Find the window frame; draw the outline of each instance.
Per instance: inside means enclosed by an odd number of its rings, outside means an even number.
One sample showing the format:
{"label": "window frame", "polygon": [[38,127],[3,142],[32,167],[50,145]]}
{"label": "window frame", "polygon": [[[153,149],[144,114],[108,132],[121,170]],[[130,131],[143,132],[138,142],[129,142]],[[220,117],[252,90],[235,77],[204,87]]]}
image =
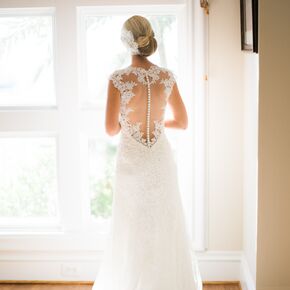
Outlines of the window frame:
{"label": "window frame", "polygon": [[[121,6],[81,6],[77,7],[78,37],[78,45],[79,83],[79,108],[83,110],[88,117],[90,121],[81,127],[87,128],[94,123],[92,114],[92,110],[97,109],[98,112],[102,109],[98,106],[82,106],[80,97],[89,92],[85,89],[87,80],[86,72],[85,39],[84,18],[87,16],[101,15],[99,16],[114,15],[124,15],[148,13],[152,12],[152,5],[138,5],[138,9],[131,6],[123,5]],[[186,28],[186,4],[172,4],[170,5],[154,5],[154,14],[161,15],[165,15],[172,14],[176,16],[178,28],[179,43],[185,43],[186,39],[185,35],[189,35]],[[187,218],[189,231],[192,229],[191,216],[191,210],[193,186],[192,182],[190,182],[193,178],[184,172],[179,171],[179,180],[184,181],[181,185],[181,193],[186,192],[182,197],[186,205],[185,209],[187,214]],[[186,78],[187,72],[182,68],[186,67],[184,59],[182,55],[190,53],[190,49],[179,49],[179,52],[178,58],[181,60],[178,67],[179,76],[177,80],[181,93],[183,90],[184,101],[187,102],[189,113],[192,111],[190,100],[185,100],[192,94],[184,89],[188,80]],[[186,144],[187,144],[187,152],[191,152],[193,136],[188,129],[185,134],[180,132],[175,132],[175,136],[187,140],[187,142],[183,143],[182,140],[178,141],[182,144]],[[193,155],[187,158],[180,153],[177,159],[178,168],[183,168],[185,161],[187,164],[187,168],[191,168],[186,172],[193,172],[193,166],[191,162]],[[83,215],[84,222],[86,227],[94,231],[98,231],[99,227],[91,220],[88,212],[84,210]],[[88,194],[84,194],[82,204],[89,205]],[[84,179],[82,188],[87,188],[86,182]],[[92,126],[91,130],[85,129],[92,132],[95,130]],[[83,150],[85,150],[85,141],[83,144]],[[168,132],[168,134],[173,133],[174,132]]]}
{"label": "window frame", "polygon": [[[44,227],[42,231],[32,231],[24,228],[20,231],[4,231],[0,225],[0,240],[4,242],[2,249],[8,248],[15,249],[34,249],[35,242],[39,244],[38,249],[46,250],[51,248],[64,249],[70,248],[102,250],[105,244],[104,235],[96,232],[98,228],[88,220],[88,216],[85,210],[87,201],[82,190],[84,188],[82,166],[81,153],[84,136],[90,135],[96,127],[94,113],[96,108],[88,107],[82,107],[81,100],[84,82],[86,81],[82,43],[82,28],[78,25],[83,13],[111,14],[144,13],[151,12],[167,14],[171,12],[176,14],[182,33],[179,33],[179,41],[185,48],[179,51],[179,75],[178,82],[181,94],[188,109],[190,127],[185,131],[179,132],[180,137],[179,146],[186,146],[187,150],[179,150],[177,164],[179,169],[184,165],[185,160],[188,165],[187,173],[181,176],[181,170],[179,170],[179,177],[181,181],[180,189],[183,196],[189,231],[196,250],[200,249],[200,244],[197,235],[203,234],[204,229],[200,224],[203,220],[204,213],[196,211],[198,201],[204,200],[204,191],[197,188],[195,184],[196,178],[196,169],[204,159],[197,160],[197,142],[200,132],[194,132],[198,122],[195,115],[197,98],[194,85],[197,81],[196,71],[189,65],[195,57],[195,51],[193,45],[194,32],[191,26],[194,22],[192,15],[194,10],[190,3],[186,1],[178,4],[153,4],[139,5],[135,3],[123,5],[103,5],[95,4],[91,6],[78,6],[74,4],[61,5],[56,3],[56,7],[46,7],[1,8],[0,13],[31,13],[44,13],[49,11],[54,13],[54,22],[53,33],[55,86],[56,106],[26,106],[0,107],[0,137],[3,132],[38,134],[55,134],[57,138],[57,164],[59,196],[60,222],[56,227]],[[67,29],[75,29],[75,33],[67,36]],[[31,238],[34,242],[25,244],[21,242]],[[74,242],[68,246],[67,240],[71,242],[74,238]],[[90,129],[85,128],[86,124],[90,124]],[[51,245],[51,240],[55,241],[55,245]],[[11,120],[19,120],[11,123]]]}

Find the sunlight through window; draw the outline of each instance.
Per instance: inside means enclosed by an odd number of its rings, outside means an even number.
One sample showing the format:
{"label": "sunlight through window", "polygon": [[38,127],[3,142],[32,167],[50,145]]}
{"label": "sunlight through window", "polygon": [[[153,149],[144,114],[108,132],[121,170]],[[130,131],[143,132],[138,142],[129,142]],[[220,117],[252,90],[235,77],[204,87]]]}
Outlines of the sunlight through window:
{"label": "sunlight through window", "polygon": [[53,43],[52,38],[53,20],[52,16],[6,16],[0,18],[0,106],[29,105],[55,105],[54,83],[53,62]]}

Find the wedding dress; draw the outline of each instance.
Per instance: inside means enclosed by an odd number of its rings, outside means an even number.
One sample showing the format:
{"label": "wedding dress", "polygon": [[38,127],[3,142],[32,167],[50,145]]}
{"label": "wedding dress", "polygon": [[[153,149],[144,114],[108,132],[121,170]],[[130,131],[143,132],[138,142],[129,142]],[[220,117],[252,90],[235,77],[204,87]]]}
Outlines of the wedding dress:
{"label": "wedding dress", "polygon": [[116,160],[111,224],[109,237],[98,273],[93,285],[92,290],[202,290],[199,272],[195,255],[192,249],[185,223],[185,219],[178,184],[176,166],[171,147],[164,130],[164,122],[165,108],[176,79],[170,70],[156,65],[151,65],[149,69],[135,66],[130,66],[114,71],[109,78],[120,93],[120,109],[119,120],[121,128]]}

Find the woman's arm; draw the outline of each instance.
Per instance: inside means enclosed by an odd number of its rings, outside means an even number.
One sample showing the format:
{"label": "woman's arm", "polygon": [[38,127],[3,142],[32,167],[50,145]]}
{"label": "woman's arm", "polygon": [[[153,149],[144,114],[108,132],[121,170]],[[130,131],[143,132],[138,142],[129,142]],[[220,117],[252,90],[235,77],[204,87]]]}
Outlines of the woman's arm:
{"label": "woman's arm", "polygon": [[175,82],[173,86],[171,94],[168,100],[168,103],[173,113],[173,119],[168,119],[164,121],[164,126],[168,128],[186,129],[188,125],[188,118],[186,109],[182,99],[176,82]]}
{"label": "woman's arm", "polygon": [[106,114],[105,121],[105,125],[106,133],[111,136],[118,134],[121,128],[119,121],[120,101],[120,93],[118,89],[114,87],[112,80],[109,80],[107,92]]}

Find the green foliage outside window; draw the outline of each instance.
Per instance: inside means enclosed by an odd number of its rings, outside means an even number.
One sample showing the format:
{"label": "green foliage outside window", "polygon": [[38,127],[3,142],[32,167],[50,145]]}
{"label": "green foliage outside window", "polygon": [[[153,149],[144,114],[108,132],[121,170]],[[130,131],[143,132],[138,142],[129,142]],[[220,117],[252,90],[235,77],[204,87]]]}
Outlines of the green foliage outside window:
{"label": "green foliage outside window", "polygon": [[117,149],[115,145],[108,143],[105,147],[104,154],[105,155],[101,157],[106,160],[106,165],[104,169],[104,174],[102,178],[98,179],[91,177],[90,180],[90,192],[95,193],[91,199],[91,214],[96,217],[107,218],[111,216],[112,211],[113,189],[114,168],[116,152]]}

